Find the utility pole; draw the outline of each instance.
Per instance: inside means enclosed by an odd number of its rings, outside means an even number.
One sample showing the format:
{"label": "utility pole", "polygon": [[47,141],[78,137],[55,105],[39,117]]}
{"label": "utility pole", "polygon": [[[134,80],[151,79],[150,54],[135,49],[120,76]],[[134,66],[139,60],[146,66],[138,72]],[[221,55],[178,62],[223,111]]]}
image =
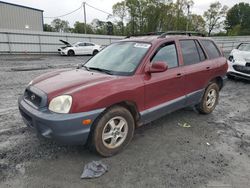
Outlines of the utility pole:
{"label": "utility pole", "polygon": [[84,18],[84,22],[85,24],[84,31],[85,29],[85,34],[87,34],[87,29],[86,16],[86,7],[85,9],[86,2],[83,2]]}
{"label": "utility pole", "polygon": [[190,5],[188,3],[187,7],[188,11],[187,16],[187,20],[186,31],[190,30],[189,29],[190,15]]}
{"label": "utility pole", "polygon": [[179,30],[179,25],[180,11],[180,4],[179,0],[177,0],[177,19],[176,30]]}

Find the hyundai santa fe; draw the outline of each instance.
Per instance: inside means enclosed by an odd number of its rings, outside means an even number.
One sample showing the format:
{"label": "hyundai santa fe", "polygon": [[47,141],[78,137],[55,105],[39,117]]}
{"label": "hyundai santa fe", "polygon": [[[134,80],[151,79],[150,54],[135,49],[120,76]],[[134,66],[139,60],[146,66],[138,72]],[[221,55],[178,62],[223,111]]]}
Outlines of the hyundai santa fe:
{"label": "hyundai santa fe", "polygon": [[131,37],[112,44],[101,51],[87,62],[76,69],[62,69],[42,75],[31,81],[18,101],[19,109],[25,123],[44,137],[52,139],[63,144],[85,144],[101,155],[106,157],[114,155],[126,147],[130,142],[133,136],[135,128],[147,123],[176,110],[189,106],[195,107],[201,114],[210,114],[215,108],[219,99],[219,92],[224,84],[228,67],[226,59],[220,50],[212,40],[208,38],[189,35],[175,35],[164,33],[159,36],[151,36]]}

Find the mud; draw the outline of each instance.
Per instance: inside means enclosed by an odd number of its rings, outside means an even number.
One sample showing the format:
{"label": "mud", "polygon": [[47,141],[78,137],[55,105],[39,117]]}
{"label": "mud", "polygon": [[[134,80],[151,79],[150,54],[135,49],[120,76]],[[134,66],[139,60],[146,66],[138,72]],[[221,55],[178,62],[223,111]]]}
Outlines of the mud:
{"label": "mud", "polygon": [[[165,116],[149,124],[137,129],[131,143],[122,153],[110,158],[102,158],[95,154],[90,152],[82,146],[61,146],[53,142],[38,138],[35,133],[29,130],[22,121],[18,111],[17,102],[18,96],[22,94],[27,84],[35,77],[46,72],[65,67],[74,67],[78,64],[87,60],[88,56],[71,57],[49,56],[0,56],[0,154],[0,187],[100,187],[191,187],[223,187],[246,188],[250,187],[250,83],[242,80],[229,80],[221,92],[219,105],[211,115],[200,115],[190,108],[186,108]],[[110,167],[110,171],[98,179],[90,180],[81,180],[80,175],[85,164],[94,160],[101,160]],[[17,68],[25,68],[26,71],[12,71]],[[179,125],[185,123],[192,127],[186,128]],[[46,67],[46,69],[38,69],[32,70],[32,68]]]}

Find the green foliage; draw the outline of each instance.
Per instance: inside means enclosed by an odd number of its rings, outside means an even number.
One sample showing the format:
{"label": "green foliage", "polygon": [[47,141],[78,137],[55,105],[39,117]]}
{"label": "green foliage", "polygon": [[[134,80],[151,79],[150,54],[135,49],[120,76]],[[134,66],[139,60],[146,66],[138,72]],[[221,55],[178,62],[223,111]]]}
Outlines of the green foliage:
{"label": "green foliage", "polygon": [[[86,24],[87,34],[98,34],[105,35],[109,34],[118,35],[134,35],[160,31],[170,31],[177,30],[184,31],[187,29],[191,31],[195,31],[204,33],[207,32],[209,36],[212,33],[216,33],[216,35],[250,35],[250,5],[247,3],[241,3],[237,4],[227,11],[229,7],[225,6],[222,6],[220,2],[211,3],[208,9],[204,12],[203,16],[194,14],[189,14],[188,7],[192,9],[194,4],[193,0],[124,0],[113,5],[113,15],[109,15],[108,19],[112,17],[113,23],[95,19],[94,19],[91,24]],[[47,24],[44,25],[44,30],[47,31],[64,32],[85,33],[85,24],[79,21],[75,22],[74,27],[70,29],[68,21],[56,19],[52,21],[51,25]],[[227,32],[226,33],[221,29],[225,28]]]}
{"label": "green foliage", "polygon": [[240,3],[235,5],[228,11],[225,22],[226,26],[225,28],[227,31],[229,36],[230,35],[250,35],[250,4],[246,3]]}
{"label": "green foliage", "polygon": [[45,32],[53,32],[53,27],[52,29],[51,25],[47,24],[44,24],[43,27]]}
{"label": "green foliage", "polygon": [[210,36],[212,31],[220,29],[223,24],[223,18],[225,18],[227,11],[228,7],[226,6],[222,6],[220,2],[214,2],[216,3],[211,3],[209,8],[208,10],[204,12],[203,16],[205,19],[207,25],[208,31],[208,35]]}
{"label": "green foliage", "polygon": [[[179,0],[175,3],[171,0],[124,0],[124,1],[117,3],[113,6],[113,15],[120,19],[116,22],[116,28],[115,33],[122,35],[133,35],[140,34],[157,31],[185,30],[188,24],[190,29],[196,31],[204,31],[205,29],[204,21],[202,17],[197,15],[190,16],[190,22],[187,15],[188,13],[188,4],[191,8],[194,4],[192,0]],[[193,17],[196,20],[192,20]]]}
{"label": "green foliage", "polygon": [[69,22],[64,20],[62,20],[58,18],[56,19],[55,19],[51,22],[51,26],[52,26],[54,31],[57,32],[68,32],[70,31]]}
{"label": "green foliage", "polygon": [[[82,23],[78,21],[76,22],[75,22],[73,30],[74,33],[85,33],[85,23]],[[87,24],[86,27],[86,32],[89,34],[93,34],[94,33],[91,26]]]}

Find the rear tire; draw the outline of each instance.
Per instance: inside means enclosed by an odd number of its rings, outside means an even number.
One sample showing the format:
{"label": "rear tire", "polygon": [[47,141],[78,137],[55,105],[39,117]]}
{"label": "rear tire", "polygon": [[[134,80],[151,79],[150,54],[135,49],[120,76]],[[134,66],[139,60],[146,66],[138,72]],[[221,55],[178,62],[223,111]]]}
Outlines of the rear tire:
{"label": "rear tire", "polygon": [[201,101],[196,107],[196,108],[200,113],[205,114],[210,114],[215,108],[218,103],[219,95],[219,88],[218,84],[214,83],[211,83],[206,89]]}
{"label": "rear tire", "polygon": [[131,113],[125,108],[119,106],[115,106],[107,110],[95,123],[93,129],[91,133],[90,145],[90,149],[95,151],[100,155],[104,157],[108,157],[112,156],[116,154],[122,150],[129,144],[132,139],[134,133],[135,125],[134,119]]}
{"label": "rear tire", "polygon": [[76,53],[72,50],[69,50],[67,54],[69,56],[74,56],[75,54]]}
{"label": "rear tire", "polygon": [[99,51],[98,50],[94,50],[92,54],[94,57]]}

